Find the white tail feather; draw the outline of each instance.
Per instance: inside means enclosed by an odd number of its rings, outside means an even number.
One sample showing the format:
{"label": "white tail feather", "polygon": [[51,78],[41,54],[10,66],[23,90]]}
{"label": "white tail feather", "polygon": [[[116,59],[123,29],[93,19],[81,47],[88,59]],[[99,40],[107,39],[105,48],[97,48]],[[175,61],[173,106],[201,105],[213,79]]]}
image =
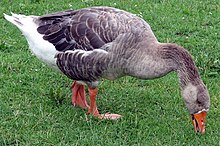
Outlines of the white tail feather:
{"label": "white tail feather", "polygon": [[18,27],[20,30],[22,26],[23,25],[19,17],[17,16],[20,16],[16,14],[16,16],[13,12],[12,15],[13,16],[10,16],[4,13],[4,16],[6,20],[7,20]]}
{"label": "white tail feather", "polygon": [[29,30],[27,29],[34,29],[32,28],[36,29],[37,27],[34,21],[33,21],[36,16],[28,16],[17,14],[11,12],[12,15],[10,16],[4,13],[4,15],[5,19],[9,21],[10,22],[15,25],[24,33],[27,31]]}
{"label": "white tail feather", "polygon": [[37,25],[34,20],[37,19],[37,16],[28,16],[11,13],[12,15],[10,16],[6,14],[4,14],[5,19],[7,20],[18,27],[27,39],[29,46],[32,51],[39,59],[48,64],[51,66],[56,66],[56,62],[54,57],[57,52],[53,44],[43,39],[43,35],[37,32],[38,25]]}

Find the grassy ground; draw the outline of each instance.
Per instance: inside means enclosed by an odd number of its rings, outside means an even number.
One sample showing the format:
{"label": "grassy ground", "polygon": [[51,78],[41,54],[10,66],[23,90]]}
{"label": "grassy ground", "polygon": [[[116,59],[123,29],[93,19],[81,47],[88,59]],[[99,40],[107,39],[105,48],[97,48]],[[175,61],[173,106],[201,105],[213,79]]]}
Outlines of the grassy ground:
{"label": "grassy ground", "polygon": [[[15,1],[1,0],[0,19],[0,132],[0,145],[109,145],[220,145],[220,42],[220,22],[219,18],[220,14],[220,0],[215,0],[210,1],[200,0],[155,0],[150,2],[146,0],[84,0],[75,2],[72,0],[25,0]],[[123,118],[117,121],[107,121],[99,120],[85,114],[87,112],[78,108],[74,108],[71,104],[71,94],[69,87],[72,81],[54,71],[43,64],[32,55],[24,38],[16,28],[4,20],[2,14],[10,12],[41,15],[47,13],[69,9],[77,9],[90,6],[96,6],[99,5],[111,6],[123,9],[142,16],[152,27],[156,35],[161,42],[174,42],[187,48],[193,55],[202,77],[210,92],[212,105],[207,118],[207,130],[205,135],[195,134],[191,123],[189,114],[182,100],[178,86],[178,80],[174,72],[160,79],[148,81],[144,81],[129,77],[125,77],[115,81],[101,81],[99,92],[98,107],[102,113],[107,112],[122,114]]]}

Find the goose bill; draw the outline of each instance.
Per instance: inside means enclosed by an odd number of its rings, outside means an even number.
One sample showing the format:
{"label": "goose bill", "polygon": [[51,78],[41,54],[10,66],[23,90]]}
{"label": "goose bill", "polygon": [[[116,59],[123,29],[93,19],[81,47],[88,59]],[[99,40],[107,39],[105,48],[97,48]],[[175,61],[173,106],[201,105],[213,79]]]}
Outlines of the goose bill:
{"label": "goose bill", "polygon": [[195,131],[195,132],[199,132],[203,134],[205,133],[205,121],[207,113],[206,111],[204,111],[194,114],[190,115],[192,116],[192,121]]}

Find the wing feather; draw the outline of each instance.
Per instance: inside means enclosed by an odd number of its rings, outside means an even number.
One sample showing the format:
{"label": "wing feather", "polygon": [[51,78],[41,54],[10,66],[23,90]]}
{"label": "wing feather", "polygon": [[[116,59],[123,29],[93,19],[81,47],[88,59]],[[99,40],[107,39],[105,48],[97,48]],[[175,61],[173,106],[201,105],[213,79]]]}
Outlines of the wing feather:
{"label": "wing feather", "polygon": [[109,60],[106,59],[107,52],[99,49],[94,50],[96,51],[89,51],[79,50],[71,51],[61,52],[56,55],[57,61],[57,65],[62,72],[70,78],[74,80],[79,80],[92,82],[93,81],[97,81],[102,75],[105,70],[106,70],[107,66],[105,62]]}
{"label": "wing feather", "polygon": [[51,14],[39,17],[38,20],[39,27],[37,29],[39,33],[44,35],[43,38],[53,44],[58,51],[74,50],[77,49],[87,50],[87,51],[100,48],[107,43],[109,43],[116,39],[120,34],[125,33],[132,31],[132,26],[139,28],[144,27],[148,28],[144,21],[136,16],[125,11],[107,7],[99,8],[101,7],[94,7],[92,8],[86,8],[79,10],[69,10],[61,12],[58,12]]}

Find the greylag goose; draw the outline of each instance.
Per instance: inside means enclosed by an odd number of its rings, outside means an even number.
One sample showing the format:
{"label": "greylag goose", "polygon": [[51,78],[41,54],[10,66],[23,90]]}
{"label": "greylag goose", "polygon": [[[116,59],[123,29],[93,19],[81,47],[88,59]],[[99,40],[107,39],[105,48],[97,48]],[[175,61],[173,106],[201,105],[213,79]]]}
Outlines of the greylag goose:
{"label": "greylag goose", "polygon": [[[205,133],[205,121],[207,112],[210,106],[210,98],[206,87],[201,79],[194,62],[189,52],[182,47],[175,44],[167,43],[160,43],[155,36],[150,27],[142,18],[128,12],[114,8],[108,7],[93,7],[77,10],[68,10],[54,13],[42,16],[29,16],[14,14],[11,16],[4,14],[6,19],[18,27],[26,38],[32,52],[41,60],[50,66],[59,70],[74,81],[71,87],[72,93],[72,105],[88,109],[88,113],[101,119],[118,119],[122,115],[108,113],[104,114],[100,114],[97,108],[96,102],[96,98],[98,91],[98,81],[102,78],[113,80],[123,76],[130,76],[142,79],[154,79],[164,76],[172,71],[176,71],[180,81],[180,89],[187,108],[192,117],[192,121],[196,132]],[[87,103],[84,85],[87,85],[90,99],[90,104]]]}

